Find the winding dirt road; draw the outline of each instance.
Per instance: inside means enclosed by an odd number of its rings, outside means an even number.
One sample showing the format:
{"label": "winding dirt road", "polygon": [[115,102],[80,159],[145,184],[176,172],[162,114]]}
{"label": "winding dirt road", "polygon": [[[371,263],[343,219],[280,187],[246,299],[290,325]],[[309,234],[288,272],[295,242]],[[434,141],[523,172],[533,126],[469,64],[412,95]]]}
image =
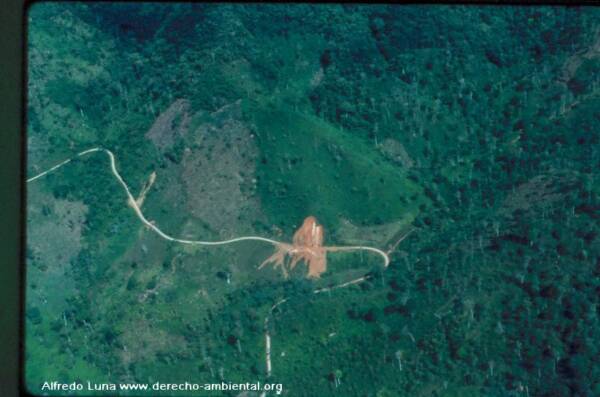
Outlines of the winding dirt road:
{"label": "winding dirt road", "polygon": [[[166,240],[182,244],[212,246],[226,245],[242,241],[258,241],[274,245],[276,249],[291,253],[293,255],[298,248],[294,245],[287,243],[271,239],[258,236],[244,236],[226,240],[217,241],[190,240],[173,237],[165,233],[157,226],[146,218],[132,193],[123,178],[117,170],[115,156],[110,150],[98,147],[96,147],[81,152],[66,160],[31,178],[27,179],[27,183],[32,182],[56,170],[69,163],[75,158],[84,156],[93,153],[105,153],[110,158],[110,167],[113,174],[123,188],[128,198],[128,204],[135,212],[137,216],[144,225]],[[384,261],[384,267],[388,267],[390,260],[389,255],[398,243],[408,236],[412,230],[398,241],[390,251],[386,252],[374,247],[364,246],[321,246],[322,252],[349,251],[366,251],[374,253],[382,257]],[[264,325],[265,333],[265,359],[268,378],[272,372],[271,353],[271,337],[269,331],[269,320],[274,310],[281,305],[289,300],[287,298],[283,298],[271,307],[268,315],[265,319]],[[369,276],[365,276],[331,287],[317,289],[312,293],[317,294],[343,288],[365,281]]]}

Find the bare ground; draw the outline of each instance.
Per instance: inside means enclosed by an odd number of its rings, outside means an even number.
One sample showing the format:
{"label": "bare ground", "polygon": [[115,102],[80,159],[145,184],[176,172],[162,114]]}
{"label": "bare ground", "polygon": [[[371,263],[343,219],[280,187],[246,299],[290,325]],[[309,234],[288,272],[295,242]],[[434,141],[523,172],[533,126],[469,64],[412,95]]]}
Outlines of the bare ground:
{"label": "bare ground", "polygon": [[258,151],[251,132],[239,119],[239,104],[233,103],[211,114],[212,120],[199,126],[197,130],[193,132],[194,142],[191,150],[186,150],[182,164],[182,178],[187,199],[186,206],[191,215],[202,220],[211,228],[219,232],[223,238],[251,231],[253,221],[263,218],[256,189],[255,164]]}
{"label": "bare ground", "polygon": [[160,114],[144,137],[151,140],[158,149],[162,152],[172,147],[178,136],[183,136],[189,127],[190,117],[189,113],[190,109],[189,101],[182,99],[178,99],[169,106],[164,112]]}

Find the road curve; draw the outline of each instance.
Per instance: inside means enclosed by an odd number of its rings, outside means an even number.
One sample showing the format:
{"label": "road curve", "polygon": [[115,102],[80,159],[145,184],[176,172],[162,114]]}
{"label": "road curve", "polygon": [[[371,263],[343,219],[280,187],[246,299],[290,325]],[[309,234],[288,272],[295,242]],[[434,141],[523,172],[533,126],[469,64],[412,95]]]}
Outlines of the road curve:
{"label": "road curve", "polygon": [[246,236],[225,240],[217,241],[187,240],[173,237],[165,233],[154,224],[147,220],[137,203],[128,186],[116,168],[116,162],[114,154],[110,150],[101,148],[92,148],[79,153],[72,158],[64,161],[37,175],[31,178],[27,179],[27,183],[32,182],[41,177],[71,162],[73,158],[82,156],[96,152],[104,152],[109,156],[111,169],[112,172],[125,191],[128,198],[128,205],[132,207],[141,222],[163,238],[169,241],[192,245],[205,245],[209,246],[224,245],[242,241],[259,241],[277,245],[281,244],[281,242],[271,239],[258,236]]}

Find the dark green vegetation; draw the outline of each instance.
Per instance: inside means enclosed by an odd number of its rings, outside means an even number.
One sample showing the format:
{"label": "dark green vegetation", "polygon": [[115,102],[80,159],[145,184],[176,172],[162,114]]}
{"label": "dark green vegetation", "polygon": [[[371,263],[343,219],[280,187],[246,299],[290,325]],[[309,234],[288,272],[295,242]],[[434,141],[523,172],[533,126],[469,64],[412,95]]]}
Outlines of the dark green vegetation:
{"label": "dark green vegetation", "polygon": [[[169,243],[140,225],[102,154],[89,155],[28,186],[27,306],[26,311],[26,382],[35,393],[44,380],[112,382],[243,382],[265,379],[263,320],[271,305],[283,296],[293,297],[278,309],[271,324],[273,340],[273,377],[292,396],[600,396],[600,353],[599,138],[600,14],[592,8],[522,7],[277,6],[38,3],[29,12],[28,176],[34,175],[86,148],[101,146],[116,152],[119,169],[136,195],[154,170],[158,175],[143,204],[144,213],[170,235],[210,240],[253,234],[287,240],[306,216],[314,214],[325,227],[327,243],[387,246],[411,226],[417,229],[393,254],[391,266],[382,273],[373,256],[331,253],[330,269],[319,282],[304,280],[300,270],[287,281],[270,269],[255,269],[272,252],[270,246],[247,242],[221,248],[192,248]],[[314,288],[368,272],[373,276],[367,283],[319,295],[310,293]]]}

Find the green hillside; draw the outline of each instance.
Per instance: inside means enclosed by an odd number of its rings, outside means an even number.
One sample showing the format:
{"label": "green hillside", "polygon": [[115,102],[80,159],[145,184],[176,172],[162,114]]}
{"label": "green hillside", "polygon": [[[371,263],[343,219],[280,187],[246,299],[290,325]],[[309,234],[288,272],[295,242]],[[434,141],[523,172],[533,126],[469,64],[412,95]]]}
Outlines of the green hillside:
{"label": "green hillside", "polygon": [[[288,243],[305,218],[314,215],[324,230],[324,245],[362,245],[390,252],[391,264],[383,270],[381,256],[361,251],[327,253],[327,268],[320,279],[308,279],[303,263],[287,278],[274,266],[259,267],[275,250],[267,241],[245,241],[213,248],[168,241],[141,223],[114,175],[106,152],[92,152],[28,184],[25,327],[25,385],[38,396],[45,381],[113,383],[194,382],[281,382],[286,396],[515,396],[599,396],[600,282],[599,198],[600,140],[600,14],[596,8],[571,6],[364,5],[151,3],[37,3],[27,10],[27,175],[29,179],[86,149],[102,147],[116,154],[116,166],[149,220],[169,235],[183,239],[215,241],[253,235]],[[271,338],[272,375],[268,377],[265,356],[265,318]],[[192,392],[192,395],[239,396],[239,392]],[[319,291],[363,277],[363,283]],[[125,395],[155,395],[161,392],[121,392]],[[275,302],[286,300],[269,314]]]}

